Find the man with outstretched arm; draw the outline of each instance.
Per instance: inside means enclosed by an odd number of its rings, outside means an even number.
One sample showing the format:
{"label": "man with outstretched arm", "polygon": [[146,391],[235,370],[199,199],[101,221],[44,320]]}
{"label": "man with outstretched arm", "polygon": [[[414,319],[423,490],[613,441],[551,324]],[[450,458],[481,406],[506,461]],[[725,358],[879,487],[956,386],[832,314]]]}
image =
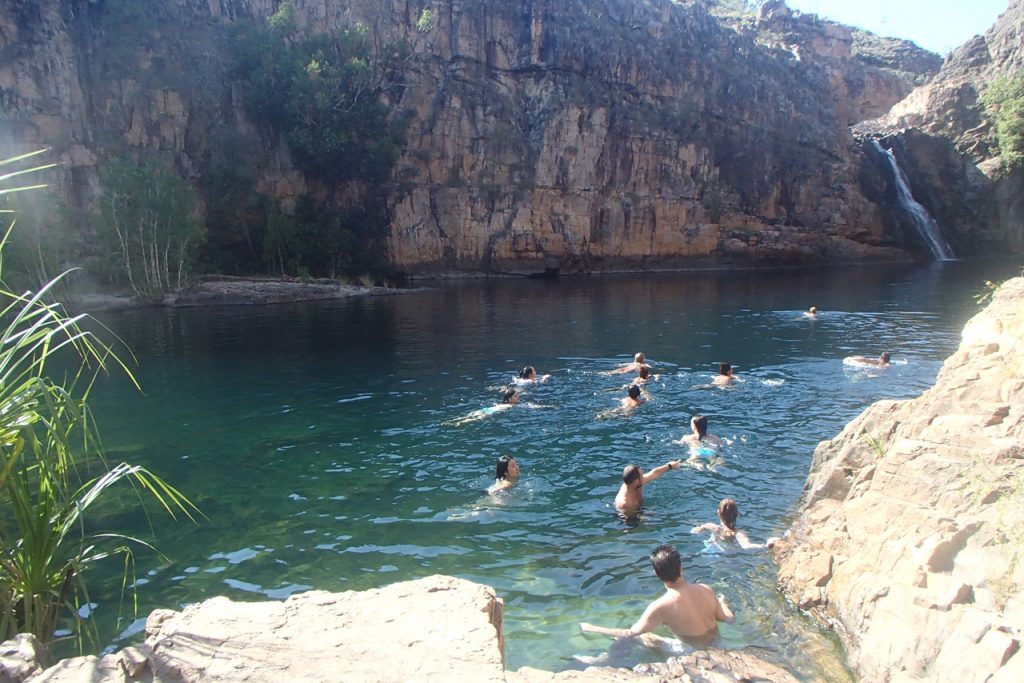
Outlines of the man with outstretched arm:
{"label": "man with outstretched arm", "polygon": [[672,545],[661,545],[654,550],[650,557],[655,573],[665,586],[665,593],[649,605],[637,621],[628,630],[603,627],[580,622],[581,631],[602,634],[618,638],[628,638],[650,632],[662,625],[667,626],[675,636],[693,642],[695,638],[707,644],[717,636],[718,621],[732,621],[733,615],[723,596],[718,595],[706,584],[689,584],[682,576],[681,560],[678,552]]}
{"label": "man with outstretched arm", "polygon": [[682,460],[674,460],[654,468],[646,473],[637,465],[631,464],[625,467],[623,471],[623,481],[615,499],[615,508],[621,512],[632,513],[638,511],[643,504],[643,487],[661,476],[670,470],[679,468]]}

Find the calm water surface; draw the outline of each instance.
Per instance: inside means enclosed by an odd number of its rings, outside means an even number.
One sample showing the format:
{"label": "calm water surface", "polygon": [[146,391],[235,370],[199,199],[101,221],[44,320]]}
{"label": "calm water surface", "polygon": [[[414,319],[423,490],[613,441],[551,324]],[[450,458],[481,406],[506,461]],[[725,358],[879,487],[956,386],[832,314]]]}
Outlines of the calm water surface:
{"label": "calm water surface", "polygon": [[[742,525],[756,541],[783,531],[801,490],[814,448],[876,399],[914,396],[929,386],[976,306],[972,298],[984,280],[1011,276],[1017,265],[947,263],[912,269],[862,268],[833,271],[614,277],[548,282],[521,281],[469,282],[398,296],[301,305],[110,312],[99,316],[137,352],[141,396],[118,378],[105,379],[95,392],[95,412],[111,458],[147,464],[187,493],[208,517],[196,525],[153,518],[156,542],[167,558],[141,552],[137,556],[140,611],[184,605],[222,593],[239,600],[281,599],[304,589],[360,590],[440,572],[492,585],[505,600],[506,665],[561,669],[578,666],[572,655],[600,656],[611,641],[579,633],[579,620],[625,628],[662,589],[645,557],[660,542],[678,545],[688,580],[708,582],[727,595],[738,619],[721,630],[727,647],[751,646],[807,679],[848,677],[837,642],[784,602],[774,589],[774,568],[764,551],[744,551],[689,534],[690,527],[713,519],[720,498],[738,498]],[[708,415],[712,432],[731,440],[716,471],[685,468],[651,483],[640,523],[624,523],[611,507],[625,463],[649,468],[689,453],[676,443],[696,411]],[[642,349],[661,375],[649,385],[651,400],[630,415],[597,420],[598,413],[616,405],[630,376],[601,375]],[[525,391],[523,404],[462,427],[444,424],[500,400],[500,391],[526,363],[552,378]],[[508,496],[487,497],[496,457],[507,452],[520,460],[524,475]],[[118,607],[117,580],[105,586],[93,575],[94,616],[113,630]],[[855,369],[840,362],[848,354],[876,355],[890,349],[897,363],[886,371]],[[708,388],[717,360],[731,361],[742,381],[727,389]],[[145,537],[148,527],[129,511],[113,510],[111,522]],[[612,658],[625,666],[659,657],[635,650]],[[119,644],[138,635],[142,623],[122,624]],[[810,304],[823,311],[815,321],[800,316]]]}

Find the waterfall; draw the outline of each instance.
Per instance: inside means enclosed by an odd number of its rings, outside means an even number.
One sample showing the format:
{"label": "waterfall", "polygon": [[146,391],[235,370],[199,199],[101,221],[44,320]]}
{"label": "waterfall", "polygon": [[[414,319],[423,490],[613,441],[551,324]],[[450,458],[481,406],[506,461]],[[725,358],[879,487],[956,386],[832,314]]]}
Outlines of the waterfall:
{"label": "waterfall", "polygon": [[886,156],[894,175],[900,204],[907,213],[919,234],[930,250],[935,259],[941,261],[955,260],[955,256],[951,248],[943,237],[936,221],[920,203],[915,200],[910,191],[908,179],[896,160],[892,149],[884,149],[877,140],[873,139],[872,143],[875,148]]}

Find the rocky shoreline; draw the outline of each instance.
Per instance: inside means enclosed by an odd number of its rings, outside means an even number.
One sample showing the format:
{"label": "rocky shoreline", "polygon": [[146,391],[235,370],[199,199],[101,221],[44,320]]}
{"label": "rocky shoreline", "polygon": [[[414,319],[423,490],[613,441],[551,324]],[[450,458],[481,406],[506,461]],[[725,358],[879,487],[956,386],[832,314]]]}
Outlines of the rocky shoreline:
{"label": "rocky shoreline", "polygon": [[946,360],[933,387],[914,400],[877,402],[846,426],[839,436],[818,446],[796,520],[786,540],[777,546],[778,586],[799,606],[838,631],[846,647],[851,667],[865,681],[1024,681],[1024,653],[1019,652],[1024,633],[1024,370],[1024,277],[1003,283],[988,306],[966,324],[958,351]]}

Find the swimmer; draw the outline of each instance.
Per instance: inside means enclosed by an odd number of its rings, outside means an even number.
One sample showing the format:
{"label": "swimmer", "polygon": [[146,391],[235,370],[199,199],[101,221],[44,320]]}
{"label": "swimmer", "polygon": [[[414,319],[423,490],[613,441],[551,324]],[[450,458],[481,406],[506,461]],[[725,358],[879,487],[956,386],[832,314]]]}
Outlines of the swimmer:
{"label": "swimmer", "polygon": [[844,363],[850,363],[875,366],[878,367],[890,367],[890,356],[889,352],[883,352],[877,359],[865,357],[866,356],[849,356],[844,359]]}
{"label": "swimmer", "polygon": [[646,362],[645,356],[641,351],[635,354],[633,363],[628,363],[606,373],[607,374],[620,374],[637,371],[642,367],[649,367]]}
{"label": "swimmer", "polygon": [[768,538],[765,544],[753,543],[744,531],[737,528],[737,519],[739,514],[737,500],[730,498],[721,500],[717,511],[721,524],[707,523],[690,529],[692,534],[707,532],[712,532],[716,538],[725,539],[735,539],[742,549],[772,548],[779,539],[775,537]]}
{"label": "swimmer", "polygon": [[676,443],[683,445],[697,446],[708,445],[715,447],[722,445],[722,441],[720,437],[707,433],[708,425],[708,421],[706,417],[702,415],[694,415],[690,422],[692,433],[684,436]]}
{"label": "swimmer", "polygon": [[503,455],[497,460],[495,475],[495,481],[487,490],[489,494],[494,494],[512,488],[518,480],[520,473],[520,469],[516,460],[512,457],[508,455]]}
{"label": "swimmer", "polygon": [[716,385],[722,386],[730,384],[734,379],[732,367],[729,363],[719,362],[719,374],[713,379],[713,383]]}
{"label": "swimmer", "polygon": [[637,465],[631,464],[624,468],[622,478],[623,482],[615,498],[615,505],[616,509],[627,514],[632,514],[638,511],[643,504],[643,487],[655,480],[670,470],[679,469],[682,461],[677,459],[657,467],[646,473]]}
{"label": "swimmer", "polygon": [[650,370],[648,366],[641,366],[638,370],[638,375],[632,381],[632,385],[642,385],[647,383],[651,379],[657,380],[658,375],[651,375]]}
{"label": "swimmer", "polygon": [[641,396],[641,388],[635,384],[630,384],[627,390],[627,396],[621,399],[620,404],[620,408],[624,411],[630,411],[644,403],[644,399]]}
{"label": "swimmer", "polygon": [[502,402],[498,404],[474,411],[463,417],[442,424],[457,426],[481,420],[493,414],[507,410],[520,402],[520,394],[515,388],[508,388],[503,394]]}
{"label": "swimmer", "polygon": [[811,306],[807,311],[803,313],[803,316],[809,318],[816,318],[818,312],[816,306]]}
{"label": "swimmer", "polygon": [[605,634],[617,638],[631,638],[652,631],[665,624],[676,637],[701,645],[711,643],[718,634],[718,622],[733,620],[733,615],[724,597],[705,584],[690,584],[683,578],[680,555],[672,545],[661,545],[654,550],[650,557],[655,574],[665,585],[665,593],[650,604],[636,622],[629,629],[617,629],[598,626],[584,622],[579,623],[582,632]]}
{"label": "swimmer", "polygon": [[519,373],[517,377],[514,381],[518,384],[529,384],[543,382],[547,381],[552,376],[548,375],[539,375],[533,366],[525,366]]}

